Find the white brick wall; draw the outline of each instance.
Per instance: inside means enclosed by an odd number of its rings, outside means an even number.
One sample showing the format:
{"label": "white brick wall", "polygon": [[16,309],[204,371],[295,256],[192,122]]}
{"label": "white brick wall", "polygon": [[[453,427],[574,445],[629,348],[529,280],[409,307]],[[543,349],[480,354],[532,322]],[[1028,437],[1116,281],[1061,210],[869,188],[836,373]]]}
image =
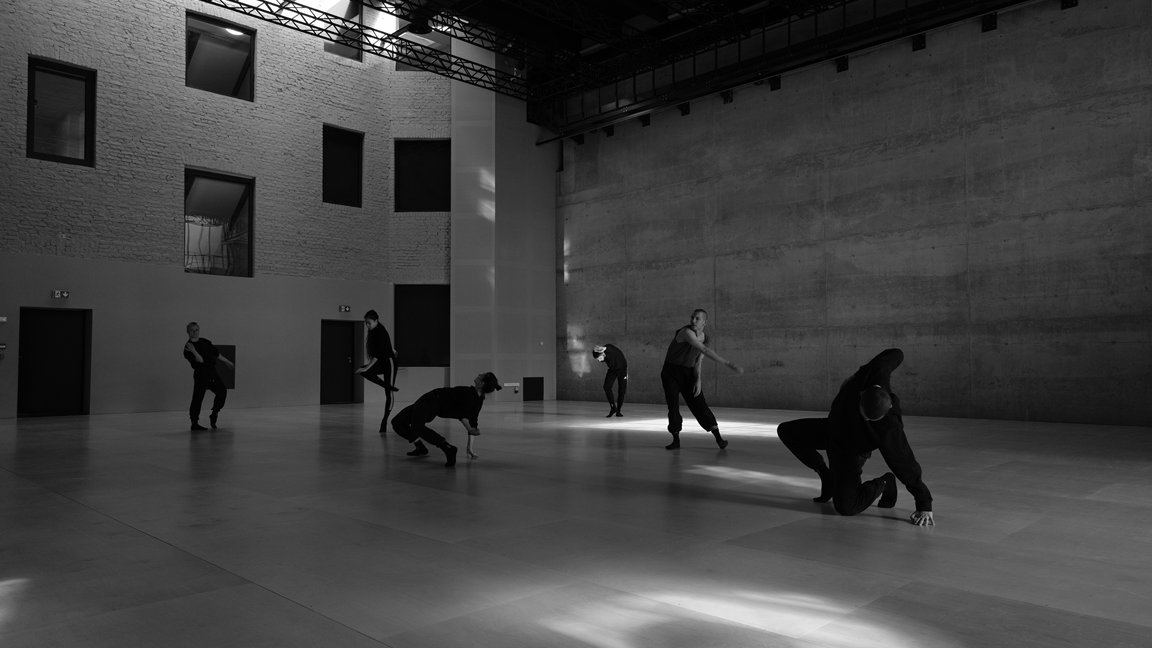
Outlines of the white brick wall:
{"label": "white brick wall", "polygon": [[[60,1],[46,13],[43,3],[17,0],[0,8],[0,138],[0,207],[3,211],[0,251],[136,262],[179,268],[183,261],[183,195],[185,166],[255,177],[255,272],[259,274],[401,282],[447,282],[448,215],[395,215],[392,210],[393,138],[398,137],[447,137],[450,132],[450,81],[426,73],[394,71],[394,63],[368,54],[362,64],[323,51],[323,40],[197,1],[134,0],[130,3]],[[92,168],[26,158],[27,60],[31,55],[97,70],[96,166]],[[256,29],[255,102],[248,102],[184,87],[185,17],[189,10]],[[323,123],[365,132],[364,206],[360,210],[321,202]]]}

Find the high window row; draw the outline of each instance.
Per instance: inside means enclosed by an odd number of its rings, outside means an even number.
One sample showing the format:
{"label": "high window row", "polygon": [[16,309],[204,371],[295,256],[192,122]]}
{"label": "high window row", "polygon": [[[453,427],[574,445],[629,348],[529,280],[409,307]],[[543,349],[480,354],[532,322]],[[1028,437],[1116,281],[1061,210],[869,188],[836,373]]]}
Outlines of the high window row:
{"label": "high window row", "polygon": [[[255,179],[204,169],[188,169],[185,173],[185,267],[186,272],[239,276],[253,276],[253,231]],[[27,156],[33,158],[87,166],[96,166],[97,70],[30,56],[27,125]],[[212,18],[188,13],[186,86],[252,100],[255,31]],[[446,139],[394,140],[394,212],[445,212],[451,210],[451,142]],[[363,201],[365,134],[326,123],[323,127],[322,202],[361,208]],[[350,2],[349,6],[361,7],[359,2]]]}

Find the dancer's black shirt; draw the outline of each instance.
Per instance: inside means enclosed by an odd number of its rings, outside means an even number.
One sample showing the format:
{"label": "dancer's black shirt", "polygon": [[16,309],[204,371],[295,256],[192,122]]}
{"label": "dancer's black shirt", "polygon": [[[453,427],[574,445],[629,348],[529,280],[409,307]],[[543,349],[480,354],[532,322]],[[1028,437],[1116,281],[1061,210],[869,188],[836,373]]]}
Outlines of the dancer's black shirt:
{"label": "dancer's black shirt", "polygon": [[[922,480],[922,471],[907,440],[903,427],[901,410],[898,397],[891,391],[890,380],[892,372],[902,363],[904,356],[899,348],[884,350],[844,382],[833,402],[828,416],[830,432],[828,451],[851,455],[867,455],[878,448],[891,470],[915,498],[917,511],[932,511],[932,498],[929,490]],[[892,408],[885,417],[876,421],[867,421],[859,411],[859,393],[872,385],[879,385],[891,394]]]}
{"label": "dancer's black shirt", "polygon": [[188,360],[194,372],[194,377],[198,378],[205,377],[210,377],[215,375],[217,361],[219,353],[215,346],[207,338],[198,338],[193,344],[197,352],[203,360],[203,362],[198,362],[193,354],[185,348],[183,352],[184,357]]}
{"label": "dancer's black shirt", "polygon": [[424,394],[411,407],[422,411],[428,422],[436,417],[468,420],[472,427],[478,427],[478,416],[485,399],[471,386],[455,386],[435,389]]}
{"label": "dancer's black shirt", "polygon": [[367,352],[372,357],[378,359],[392,358],[394,354],[390,336],[383,324],[376,324],[378,325],[368,331],[366,343]]}
{"label": "dancer's black shirt", "polygon": [[620,349],[611,344],[606,344],[604,353],[605,359],[604,361],[609,371],[615,372],[621,375],[627,375],[627,361]]}

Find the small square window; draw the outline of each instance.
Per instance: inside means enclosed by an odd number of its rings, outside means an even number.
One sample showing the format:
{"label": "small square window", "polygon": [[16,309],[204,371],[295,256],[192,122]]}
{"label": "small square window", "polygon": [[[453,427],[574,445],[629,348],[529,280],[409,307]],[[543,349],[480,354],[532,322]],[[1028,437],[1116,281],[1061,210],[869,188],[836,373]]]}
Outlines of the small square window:
{"label": "small square window", "polygon": [[323,202],[358,207],[362,206],[363,133],[342,129],[334,126],[323,125]]}
{"label": "small square window", "polygon": [[451,139],[425,139],[421,140],[396,140],[394,173],[395,189],[395,212],[451,212]]}
{"label": "small square window", "polygon": [[253,84],[254,49],[255,31],[223,21],[189,13],[187,17],[186,30],[186,86],[250,101],[253,101]]}
{"label": "small square window", "polygon": [[94,166],[96,89],[96,71],[40,59],[30,58],[27,130],[27,157],[88,166]]}
{"label": "small square window", "polygon": [[185,175],[185,272],[192,273],[252,277],[253,238],[252,233],[254,179],[211,172],[187,169]]}
{"label": "small square window", "polygon": [[363,6],[359,0],[302,0],[302,4],[308,5],[330,14],[343,18],[343,22],[333,22],[340,28],[340,39],[336,42],[326,41],[323,46],[325,51],[345,58],[358,61],[362,61],[362,52],[360,46],[363,37],[362,26]]}
{"label": "small square window", "polygon": [[[400,36],[416,46],[417,55],[423,58],[433,57],[437,55],[426,50],[431,50],[445,54],[451,54],[452,50],[451,44],[452,40],[449,35],[438,32],[419,29],[421,33],[410,31],[404,31]],[[397,61],[395,71],[426,71],[426,69]],[[411,23],[403,23],[407,26]]]}

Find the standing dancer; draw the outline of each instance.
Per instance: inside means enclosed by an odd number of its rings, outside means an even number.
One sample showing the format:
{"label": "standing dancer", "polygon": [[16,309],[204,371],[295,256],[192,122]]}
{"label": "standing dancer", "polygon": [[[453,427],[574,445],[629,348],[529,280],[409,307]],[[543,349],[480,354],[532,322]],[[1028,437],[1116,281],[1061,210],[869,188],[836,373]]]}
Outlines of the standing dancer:
{"label": "standing dancer", "polygon": [[[596,360],[608,365],[603,387],[610,407],[607,417],[617,416],[622,417],[621,409],[627,389],[627,360],[619,348],[611,344],[594,347],[594,356]],[[615,381],[617,388],[617,398],[613,398],[612,386]]]}
{"label": "standing dancer", "polygon": [[194,387],[189,409],[192,432],[207,430],[198,421],[205,392],[209,390],[215,394],[209,419],[212,430],[217,428],[218,415],[225,403],[227,396],[227,390],[216,369],[217,360],[234,369],[234,364],[228,359],[220,354],[212,342],[199,336],[200,328],[196,322],[189,322],[185,328],[189,339],[184,346],[183,354],[193,369]]}
{"label": "standing dancer", "polygon": [[721,437],[716,419],[707,404],[703,393],[701,372],[702,358],[706,356],[738,373],[745,372],[741,367],[724,359],[707,346],[709,338],[704,332],[707,322],[707,311],[697,308],[692,314],[690,324],[678,329],[668,348],[661,375],[661,379],[668,409],[668,430],[672,435],[672,442],[664,448],[671,450],[680,448],[679,436],[683,421],[679,411],[679,397],[683,397],[690,410],[702,428],[711,432],[720,448],[725,449],[729,443]]}
{"label": "standing dancer", "polygon": [[368,330],[366,341],[366,353],[369,362],[354,371],[365,379],[379,385],[385,389],[386,397],[385,413],[381,421],[379,431],[381,435],[386,433],[386,424],[394,403],[393,392],[398,391],[394,385],[397,370],[396,361],[396,353],[387,330],[379,321],[379,316],[375,310],[368,310],[364,316],[364,322]]}
{"label": "standing dancer", "polygon": [[415,402],[399,411],[392,421],[394,432],[414,445],[408,456],[424,456],[429,452],[423,441],[442,450],[446,457],[446,467],[454,466],[458,449],[426,424],[437,417],[458,419],[468,432],[468,454],[470,458],[479,458],[472,451],[473,437],[479,435],[478,416],[487,394],[502,388],[495,375],[489,372],[476,375],[472,386],[445,387],[432,390],[424,394]]}
{"label": "standing dancer", "polygon": [[[838,514],[857,515],[879,498],[877,507],[894,508],[897,498],[896,478],[900,480],[914,497],[916,510],[910,517],[911,523],[922,526],[934,524],[931,493],[922,480],[922,472],[905,435],[898,396],[890,391],[890,374],[904,361],[901,349],[892,348],[883,351],[845,380],[833,402],[827,418],[807,418],[784,422],[778,426],[778,438],[804,465],[816,471],[821,478],[821,495],[813,501],[825,502],[831,499]],[[892,472],[866,482],[861,480],[863,466],[877,448]],[[826,465],[818,450],[826,450],[829,461]]]}

